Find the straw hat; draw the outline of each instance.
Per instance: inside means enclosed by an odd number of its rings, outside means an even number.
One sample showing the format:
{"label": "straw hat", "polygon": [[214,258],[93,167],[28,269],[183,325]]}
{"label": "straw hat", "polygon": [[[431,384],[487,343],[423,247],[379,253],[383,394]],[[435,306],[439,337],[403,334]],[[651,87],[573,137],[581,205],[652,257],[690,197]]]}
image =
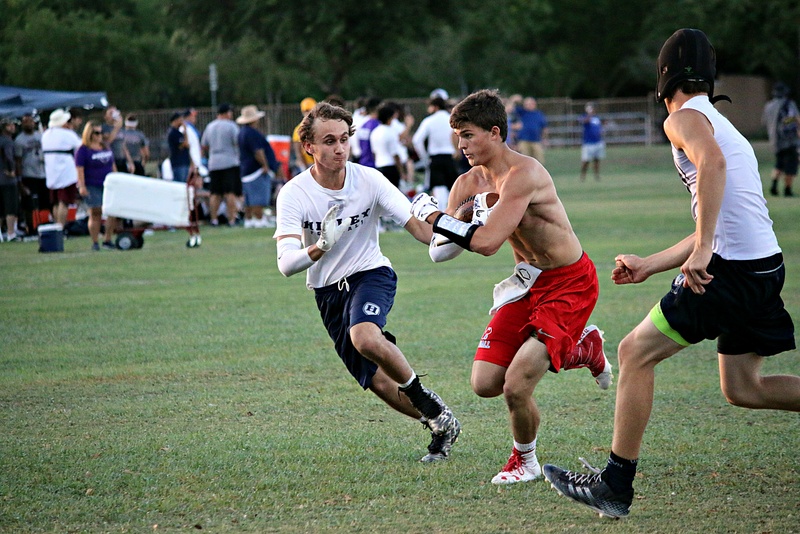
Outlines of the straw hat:
{"label": "straw hat", "polygon": [[71,118],[71,114],[67,110],[63,109],[56,109],[50,114],[48,127],[52,128],[64,126]]}
{"label": "straw hat", "polygon": [[242,108],[240,116],[236,119],[236,123],[241,125],[246,124],[252,123],[265,116],[265,112],[258,110],[257,106],[253,105],[249,105]]}

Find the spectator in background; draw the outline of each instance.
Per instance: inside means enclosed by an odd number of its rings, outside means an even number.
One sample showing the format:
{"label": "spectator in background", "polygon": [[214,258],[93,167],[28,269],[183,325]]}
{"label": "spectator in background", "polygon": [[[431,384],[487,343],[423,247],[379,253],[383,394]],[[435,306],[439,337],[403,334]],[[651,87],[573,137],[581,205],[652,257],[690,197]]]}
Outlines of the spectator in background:
{"label": "spectator in background", "polygon": [[31,113],[26,113],[21,120],[21,126],[22,132],[14,139],[14,147],[17,173],[22,179],[22,191],[23,209],[26,219],[26,226],[29,234],[33,234],[39,224],[49,221],[49,215],[45,216],[42,222],[41,214],[50,212],[52,207],[47,187],[41,141],[42,133],[36,129],[36,121]]}
{"label": "spectator in background", "polygon": [[517,149],[520,153],[537,159],[540,163],[544,164],[544,148],[547,142],[547,122],[545,114],[539,109],[536,99],[532,97],[527,97],[523,99],[520,107],[519,94],[511,98],[514,99],[515,107],[515,111],[518,121],[514,129],[516,131]]}
{"label": "spectator in background", "polygon": [[507,127],[508,131],[506,143],[513,150],[518,151],[517,142],[517,131],[521,125],[516,110],[516,99],[521,100],[521,95],[512,95],[512,97],[506,99],[504,103],[507,116]]}
{"label": "spectator in background", "polygon": [[449,98],[449,94],[445,89],[441,88],[437,88],[430,92],[429,99],[431,100],[435,98],[440,98],[444,101],[447,102]]}
{"label": "spectator in background", "polygon": [[368,116],[367,120],[361,124],[354,134],[356,143],[353,144],[359,144],[359,150],[360,154],[358,162],[362,165],[375,168],[375,159],[370,142],[371,133],[380,123],[377,117],[379,107],[381,103],[381,99],[373,97],[366,102],[365,111]]}
{"label": "spectator in background", "polygon": [[115,165],[120,172],[134,173],[134,167],[126,150],[124,142],[120,134],[123,124],[122,114],[115,106],[109,106],[104,113],[104,123],[102,126],[104,144],[110,148],[114,155]]}
{"label": "spectator in background", "polygon": [[428,174],[425,187],[430,190],[432,195],[439,203],[440,209],[445,210],[448,202],[449,192],[457,177],[455,162],[456,152],[456,142],[454,134],[449,122],[450,115],[445,100],[438,95],[429,101],[428,110],[429,114],[420,124],[412,139],[413,145],[420,160],[426,163]]}
{"label": "spectator in background", "polygon": [[[105,177],[111,172],[116,170],[115,158],[112,150],[104,141],[102,126],[91,121],[87,121],[82,137],[82,143],[75,156],[78,190],[89,210],[88,228],[92,243],[92,251],[100,251],[99,238],[102,226],[102,203]],[[107,251],[117,249],[112,240],[117,223],[116,217],[108,217],[106,221],[104,240],[101,246]]]}
{"label": "spectator in background", "polygon": [[783,82],[777,82],[773,88],[771,100],[766,104],[762,114],[762,122],[766,128],[771,147],[775,155],[775,164],[772,174],[771,195],[779,196],[779,183],[782,177],[784,183],[784,196],[789,197],[794,196],[792,188],[794,179],[798,170],[798,125],[800,125],[800,113],[796,104],[790,97],[790,88]]}
{"label": "spectator in background", "polygon": [[73,107],[68,110],[71,116],[71,126],[78,136],[80,138],[83,131],[85,110],[79,107]]}
{"label": "spectator in background", "polygon": [[[368,99],[367,97],[359,97],[356,101],[356,108],[353,114],[353,124],[354,132],[357,132],[358,130],[370,117],[366,107]],[[360,146],[354,136],[351,141],[350,160],[354,162],[358,162],[361,154]]]}
{"label": "spectator in background", "polygon": [[184,120],[184,116],[182,112],[174,112],[170,118],[170,129],[167,135],[167,140],[169,151],[169,158],[172,175],[172,179],[175,181],[186,183],[188,178],[191,162],[189,147],[189,141],[182,126]]}
{"label": "spectator in background", "polygon": [[145,167],[150,156],[149,145],[149,141],[143,132],[137,129],[138,125],[138,121],[135,115],[129,114],[125,120],[125,126],[120,135],[125,149],[126,157],[130,158],[128,161],[128,168],[133,167],[133,174],[146,176]]}
{"label": "spectator in background", "polygon": [[330,94],[323,100],[326,102],[338,107],[345,108],[346,104],[344,100],[340,95],[336,94]]}
{"label": "spectator in background", "polygon": [[[7,241],[21,241],[21,236],[17,236],[17,214],[19,210],[19,197],[20,191],[19,187],[21,179],[16,172],[16,165],[14,153],[14,134],[17,127],[12,118],[3,118],[0,122],[0,166],[0,213],[4,214],[7,227]],[[0,232],[0,241],[3,236]]]}
{"label": "spectator in background", "polygon": [[411,129],[416,121],[408,108],[398,103],[393,103],[397,111],[395,116],[390,125],[397,134],[400,141],[399,157],[404,168],[405,180],[411,185],[413,185],[414,177],[414,161],[409,151],[413,149]]}
{"label": "spectator in background", "polygon": [[77,176],[77,170],[75,165],[74,154],[81,144],[81,139],[75,132],[71,123],[71,115],[68,111],[61,109],[56,109],[49,116],[48,128],[42,135],[42,151],[44,158],[46,181],[47,186],[50,191],[50,199],[53,206],[53,214],[55,221],[63,227],[66,223],[70,204],[74,204],[78,201]]}
{"label": "spectator in background", "polygon": [[189,142],[189,152],[192,164],[192,168],[197,171],[202,178],[208,177],[209,173],[203,160],[200,139],[200,134],[196,126],[198,113],[196,109],[192,108],[188,108],[184,113],[184,132]]}
{"label": "spectator in background", "polygon": [[[295,167],[293,171],[293,175],[299,174],[308,168],[313,162],[313,157],[304,151],[299,136],[299,130],[302,120],[295,128],[292,135],[292,154],[294,158]],[[311,110],[317,104],[316,100],[310,97],[305,97],[300,104],[301,112],[304,118]]]}
{"label": "spectator in background", "polygon": [[268,223],[264,209],[271,205],[273,182],[273,175],[282,180],[283,171],[271,146],[264,135],[257,129],[265,113],[253,105],[244,107],[235,122],[240,125],[238,140],[240,163],[240,172],[245,202],[244,228],[266,228]]}
{"label": "spectator in background", "polygon": [[585,114],[579,119],[583,126],[583,133],[581,155],[582,164],[581,168],[580,179],[583,182],[586,178],[586,174],[590,163],[593,163],[594,174],[596,182],[600,180],[600,161],[605,158],[605,144],[603,138],[602,120],[596,115],[593,102],[585,104]]}
{"label": "spectator in background", "polygon": [[239,128],[233,120],[233,109],[230,104],[224,103],[219,106],[217,118],[207,125],[201,138],[201,146],[204,155],[208,157],[208,167],[210,175],[210,199],[211,223],[214,227],[219,225],[218,215],[222,200],[225,199],[227,222],[228,226],[234,226],[237,220],[238,208],[238,199],[242,194],[242,182],[240,174],[240,162],[238,142]]}
{"label": "spectator in background", "polygon": [[397,114],[397,109],[393,104],[385,103],[378,108],[377,117],[379,124],[372,131],[370,137],[370,145],[373,153],[375,166],[395,187],[400,187],[400,181],[404,174],[404,170],[400,156],[400,150],[401,146],[399,134],[391,125]]}

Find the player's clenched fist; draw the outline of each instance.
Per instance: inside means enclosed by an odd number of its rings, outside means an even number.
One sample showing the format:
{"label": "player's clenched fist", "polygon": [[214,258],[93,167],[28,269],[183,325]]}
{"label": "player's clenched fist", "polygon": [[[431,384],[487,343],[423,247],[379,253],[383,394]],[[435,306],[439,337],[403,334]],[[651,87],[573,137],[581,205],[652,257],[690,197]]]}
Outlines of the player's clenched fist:
{"label": "player's clenched fist", "polygon": [[612,280],[615,284],[620,285],[632,283],[639,283],[647,279],[650,275],[645,272],[643,259],[635,255],[620,254],[615,259],[615,267],[612,272]]}

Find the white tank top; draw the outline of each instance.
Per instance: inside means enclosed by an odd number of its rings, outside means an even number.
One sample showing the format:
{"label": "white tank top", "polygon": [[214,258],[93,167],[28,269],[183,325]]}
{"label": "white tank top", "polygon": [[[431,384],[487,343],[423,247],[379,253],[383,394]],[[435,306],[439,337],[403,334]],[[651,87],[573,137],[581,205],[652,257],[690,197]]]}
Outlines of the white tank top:
{"label": "white tank top", "polygon": [[[758,164],[752,147],[744,137],[710,102],[707,96],[701,95],[689,99],[680,109],[693,109],[705,115],[712,125],[715,138],[726,160],[726,181],[722,203],[716,226],[712,250],[724,259],[733,260],[748,260],[769,257],[781,251],[774,233],[763,193],[761,180],[758,170]],[[673,145],[672,149],[674,161],[683,182],[691,194],[692,217],[697,220],[697,169],[682,150],[676,149]]]}
{"label": "white tank top", "polygon": [[277,212],[275,238],[288,235],[300,235],[304,246],[309,246],[319,239],[322,218],[333,205],[341,206],[338,218],[354,217],[354,221],[333,248],[307,270],[307,285],[309,289],[318,288],[333,284],[355,273],[383,266],[392,267],[389,259],[382,254],[379,244],[380,216],[388,216],[401,226],[405,226],[411,216],[409,199],[376,169],[349,162],[346,166],[345,186],[340,190],[325,189],[316,182],[308,169],[290,180],[279,192],[276,203]]}

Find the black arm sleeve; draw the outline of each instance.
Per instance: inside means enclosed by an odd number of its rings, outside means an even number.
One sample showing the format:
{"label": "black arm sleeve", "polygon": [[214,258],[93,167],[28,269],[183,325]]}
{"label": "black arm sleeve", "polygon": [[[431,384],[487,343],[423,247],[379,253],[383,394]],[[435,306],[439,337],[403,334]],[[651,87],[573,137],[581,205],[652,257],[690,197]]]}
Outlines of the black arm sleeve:
{"label": "black arm sleeve", "polygon": [[473,235],[480,225],[464,222],[440,212],[433,225],[433,231],[450,238],[452,242],[467,250],[470,250],[470,243]]}

